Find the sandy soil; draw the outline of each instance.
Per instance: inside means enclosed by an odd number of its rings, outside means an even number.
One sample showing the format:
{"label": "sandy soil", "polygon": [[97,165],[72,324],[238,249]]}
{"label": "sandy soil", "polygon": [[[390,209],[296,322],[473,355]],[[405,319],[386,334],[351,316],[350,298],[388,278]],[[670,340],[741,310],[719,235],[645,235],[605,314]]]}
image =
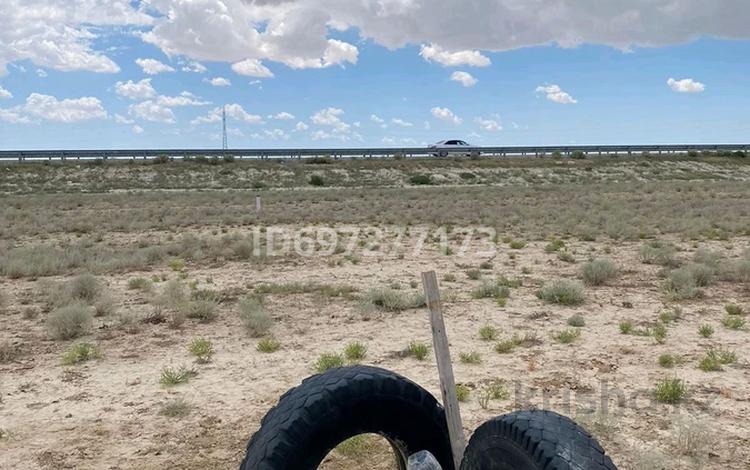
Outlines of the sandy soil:
{"label": "sandy soil", "polygon": [[[620,469],[661,468],[645,465],[668,457],[666,468],[750,469],[750,345],[747,331],[728,330],[721,325],[726,302],[750,307],[750,291],[737,284],[721,282],[707,288],[702,299],[680,302],[682,318],[670,326],[666,344],[657,344],[653,338],[619,334],[618,323],[625,318],[643,324],[654,321],[665,306],[657,267],[640,263],[637,243],[610,243],[612,253],[604,256],[604,242],[566,241],[579,263],[565,263],[543,250],[546,243],[538,240],[519,250],[502,249],[483,278],[502,275],[523,280],[503,308],[491,299],[472,299],[469,292],[482,281],[468,279],[464,271],[487,259],[473,256],[445,256],[429,244],[422,256],[385,254],[354,264],[341,256],[282,259],[269,264],[231,263],[215,266],[187,266],[188,280],[198,280],[201,287],[241,293],[260,283],[299,281],[351,285],[360,290],[397,283],[406,291],[417,291],[411,285],[425,269],[456,275],[455,282],[440,282],[449,300],[446,304],[446,321],[457,380],[474,391],[461,408],[467,435],[488,418],[526,406],[547,407],[581,419],[601,441]],[[73,366],[62,366],[60,356],[73,342],[48,339],[40,280],[0,280],[0,287],[10,300],[0,316],[0,339],[20,345],[22,354],[10,363],[0,364],[0,468],[162,469],[238,468],[248,438],[282,393],[312,373],[312,365],[322,352],[341,352],[348,341],[359,340],[369,347],[365,362],[399,372],[440,395],[434,357],[422,362],[398,355],[412,340],[430,341],[430,330],[425,309],[363,316],[357,300],[324,299],[314,294],[269,295],[266,302],[276,322],[272,332],[284,347],[271,355],[256,351],[257,339],[249,338],[237,315],[236,294],[223,301],[217,320],[206,324],[189,321],[178,331],[163,324],[140,323],[136,331],[126,331],[118,326],[118,313],[145,316],[153,309],[146,293],[127,289],[127,280],[138,275],[177,277],[165,266],[159,270],[101,277],[119,305],[117,315],[97,319],[92,333],[84,339],[100,345],[102,358]],[[612,257],[624,272],[610,286],[586,288],[586,302],[577,308],[549,305],[536,298],[535,291],[544,280],[578,277],[580,264],[591,255]],[[479,340],[478,329],[487,323],[499,327],[502,339],[514,333],[535,332],[543,343],[500,355],[493,350],[494,343]],[[678,376],[689,384],[689,397],[679,405],[655,404],[649,397],[655,382],[664,377]],[[702,372],[696,365],[710,345],[735,350],[739,361],[720,372]],[[674,429],[684,419],[692,419],[690,428],[708,430],[701,438],[706,445],[697,456],[682,455]],[[160,372],[166,365],[193,365],[199,374],[187,383],[167,389],[159,384]],[[581,313],[587,321],[580,338],[571,345],[559,344],[552,337],[573,313]],[[497,378],[505,381],[511,398],[492,402],[486,410],[476,400],[480,386]],[[201,336],[212,340],[216,352],[210,364],[196,365],[186,349],[192,339]],[[179,419],[159,415],[161,405],[180,396],[193,406],[191,414]],[[734,257],[749,245],[747,238],[725,242],[701,242]],[[667,351],[684,359],[673,369],[661,369],[656,358]],[[382,468],[332,456],[331,468]],[[459,352],[480,352],[483,362],[477,366],[458,362]],[[714,336],[706,340],[697,334],[698,326],[706,322],[716,329]],[[676,242],[685,250],[678,255],[687,259],[695,248],[691,242]],[[602,413],[603,388],[608,412]],[[582,408],[598,411],[584,416]]]}

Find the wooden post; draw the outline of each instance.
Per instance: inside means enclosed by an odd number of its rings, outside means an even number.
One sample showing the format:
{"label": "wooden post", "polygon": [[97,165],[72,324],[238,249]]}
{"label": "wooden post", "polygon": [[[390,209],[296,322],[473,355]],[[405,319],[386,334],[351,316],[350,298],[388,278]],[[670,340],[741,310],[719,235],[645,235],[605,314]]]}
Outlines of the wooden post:
{"label": "wooden post", "polygon": [[442,395],[455,467],[456,469],[460,467],[466,445],[461,418],[449,349],[449,345],[445,327],[436,274],[434,271],[422,272],[422,280],[429,312],[435,353],[439,375]]}
{"label": "wooden post", "polygon": [[261,203],[261,198],[260,194],[256,194],[256,214],[260,216],[262,208]]}

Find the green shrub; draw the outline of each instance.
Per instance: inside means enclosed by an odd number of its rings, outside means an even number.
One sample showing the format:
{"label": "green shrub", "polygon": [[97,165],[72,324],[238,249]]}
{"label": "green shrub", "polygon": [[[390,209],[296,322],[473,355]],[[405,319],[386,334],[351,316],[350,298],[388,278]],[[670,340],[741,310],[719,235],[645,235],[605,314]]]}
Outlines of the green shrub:
{"label": "green shrub", "polygon": [[175,368],[167,366],[162,369],[160,379],[160,383],[164,386],[170,387],[184,383],[186,383],[197,374],[195,370],[184,366],[175,367]]}
{"label": "green shrub", "polygon": [[627,335],[631,334],[634,328],[633,322],[630,320],[624,320],[619,323],[619,329],[621,333],[621,334],[625,334]]}
{"label": "green shrub", "polygon": [[52,338],[61,340],[72,339],[83,335],[89,330],[93,318],[91,308],[82,303],[74,303],[59,308],[52,311],[47,318],[46,323],[47,331]]}
{"label": "green shrub", "polygon": [[512,249],[516,249],[516,250],[524,248],[526,246],[526,242],[522,240],[513,240],[509,243],[509,247]]}
{"label": "green shrub", "polygon": [[573,263],[577,262],[573,254],[566,250],[561,250],[563,251],[558,251],[557,256],[561,261],[568,263]]}
{"label": "green shrub", "polygon": [[473,351],[468,353],[460,353],[459,357],[461,362],[467,364],[479,364],[482,362],[480,354]]}
{"label": "green shrub", "polygon": [[663,288],[666,294],[670,299],[677,300],[692,299],[698,297],[703,294],[698,287],[698,284],[693,272],[690,269],[682,268],[670,272],[664,283]]}
{"label": "green shrub", "polygon": [[448,282],[454,282],[456,281],[456,277],[454,274],[450,273],[447,273],[443,275],[443,281]]}
{"label": "green shrub", "polygon": [[321,187],[326,185],[324,178],[320,175],[316,174],[314,174],[309,177],[309,179],[308,183],[313,186]]}
{"label": "green shrub", "polygon": [[557,239],[555,238],[550,241],[544,248],[546,252],[555,252],[559,251],[564,248],[565,248],[565,244],[563,240]]}
{"label": "green shrub", "polygon": [[251,336],[258,337],[266,335],[270,330],[273,325],[273,319],[266,310],[261,300],[253,296],[245,296],[238,304],[240,318]]}
{"label": "green shrub", "polygon": [[318,359],[314,365],[315,372],[322,373],[330,369],[342,367],[344,366],[344,361],[343,357],[339,354],[335,353],[323,353]]}
{"label": "green shrub", "polygon": [[545,283],[537,293],[537,297],[547,302],[552,303],[571,306],[575,305],[579,305],[584,302],[583,289],[582,285],[575,281],[561,279]]}
{"label": "green shrub", "polygon": [[211,358],[214,353],[213,345],[210,340],[203,338],[195,338],[191,343],[188,349],[191,354],[196,357],[196,361],[202,364],[210,362]]}
{"label": "green shrub", "polygon": [[415,174],[410,177],[410,180],[411,184],[416,185],[430,185],[432,184],[432,180],[430,176],[431,175],[421,174]]}
{"label": "green shrub", "polygon": [[714,332],[714,328],[710,325],[706,324],[704,324],[699,327],[698,331],[699,335],[705,338],[708,338],[712,336]]}
{"label": "green shrub", "polygon": [[102,289],[101,285],[97,277],[90,274],[84,274],[76,277],[69,282],[68,287],[68,291],[69,297],[72,302],[80,301],[90,305],[98,299],[101,293]]}
{"label": "green shrub", "polygon": [[216,316],[216,310],[218,306],[217,302],[213,300],[196,300],[188,302],[187,306],[187,317],[199,320],[201,322],[206,323],[212,321]]}
{"label": "green shrub", "polygon": [[585,326],[585,320],[583,316],[579,314],[574,314],[574,315],[569,318],[568,317],[567,324],[570,326],[579,328]]}
{"label": "green shrub", "polygon": [[725,306],[725,310],[728,315],[744,315],[745,311],[744,313],[743,308],[735,304],[728,304]]}
{"label": "green shrub", "polygon": [[358,362],[362,360],[366,357],[368,348],[362,343],[355,341],[347,344],[344,350],[344,354],[346,358],[350,363],[354,363]]}
{"label": "green shrub", "polygon": [[553,334],[553,338],[560,343],[564,344],[568,344],[573,342],[580,337],[580,329],[565,329],[560,331]]}
{"label": "green shrub", "polygon": [[681,380],[675,377],[676,378],[664,378],[657,383],[653,391],[653,395],[656,400],[663,403],[674,404],[679,402],[687,395],[688,389],[686,384]]}
{"label": "green shrub", "polygon": [[745,328],[746,321],[741,316],[733,315],[726,315],[722,321],[722,324],[727,328],[735,330],[739,330]]}
{"label": "green shrub", "polygon": [[481,270],[473,268],[466,271],[466,273],[467,277],[472,280],[476,280],[480,279],[482,274]]}
{"label": "green shrub", "polygon": [[415,358],[420,361],[425,360],[430,351],[430,346],[424,343],[420,342],[411,342],[408,347],[408,353]]}
{"label": "green shrub", "polygon": [[183,270],[185,267],[185,261],[179,258],[173,258],[168,261],[168,265],[171,270],[175,272],[179,272]]}
{"label": "green shrub", "polygon": [[501,341],[496,344],[494,349],[497,353],[504,354],[510,353],[516,346],[518,344],[512,339]]}
{"label": "green shrub", "polygon": [[496,339],[498,334],[498,329],[491,325],[486,325],[479,328],[479,335],[482,340],[487,341],[491,341]]}
{"label": "green shrub", "polygon": [[604,285],[618,276],[618,269],[614,262],[608,259],[596,259],[586,263],[582,266],[581,271],[584,282],[589,285],[596,286]]}
{"label": "green shrub", "polygon": [[457,400],[460,402],[467,402],[470,396],[470,390],[466,385],[460,384],[456,384],[456,390]]}
{"label": "green shrub", "polygon": [[664,368],[670,368],[674,367],[677,361],[675,356],[671,354],[665,354],[667,353],[660,355],[658,359],[659,365]]}
{"label": "green shrub", "polygon": [[97,358],[100,356],[99,348],[92,343],[80,342],[72,345],[69,350],[64,353],[62,357],[62,363],[65,365],[71,365]]}
{"label": "green shrub", "polygon": [[651,332],[652,335],[657,342],[657,343],[662,344],[666,341],[667,331],[666,326],[662,323],[657,323],[653,328]]}
{"label": "green shrub", "polygon": [[264,353],[271,353],[275,352],[281,348],[281,343],[273,337],[268,337],[261,339],[258,343],[256,347],[257,351]]}
{"label": "green shrub", "polygon": [[187,416],[192,411],[192,406],[185,401],[183,398],[178,398],[163,405],[158,413],[161,415],[173,418],[181,418]]}

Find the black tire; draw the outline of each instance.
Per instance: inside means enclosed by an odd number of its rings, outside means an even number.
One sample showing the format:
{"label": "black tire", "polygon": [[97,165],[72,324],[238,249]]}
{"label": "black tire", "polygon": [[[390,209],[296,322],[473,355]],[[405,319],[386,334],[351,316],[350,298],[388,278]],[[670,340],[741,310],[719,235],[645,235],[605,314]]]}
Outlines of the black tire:
{"label": "black tire", "polygon": [[595,438],[569,418],[550,411],[520,411],[497,417],[481,425],[472,436],[464,454],[460,470],[616,470],[616,467]]}
{"label": "black tire", "polygon": [[240,470],[315,470],[328,453],[341,442],[353,436],[365,433],[378,433],[390,442],[396,452],[401,468],[405,469],[408,455],[424,449],[434,454],[444,470],[454,470],[444,410],[432,395],[414,382],[387,370],[366,366],[355,366],[334,369],[306,379],[297,387],[286,392],[262,420],[260,428],[249,441],[246,454]]}

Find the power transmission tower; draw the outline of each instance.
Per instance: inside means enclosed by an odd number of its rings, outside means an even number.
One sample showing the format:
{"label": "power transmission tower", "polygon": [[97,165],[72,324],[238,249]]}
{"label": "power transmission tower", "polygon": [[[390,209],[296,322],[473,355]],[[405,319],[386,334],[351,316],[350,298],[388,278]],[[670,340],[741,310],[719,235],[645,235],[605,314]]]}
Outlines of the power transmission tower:
{"label": "power transmission tower", "polygon": [[222,150],[227,150],[228,148],[227,128],[226,125],[226,109],[225,105],[222,109]]}

